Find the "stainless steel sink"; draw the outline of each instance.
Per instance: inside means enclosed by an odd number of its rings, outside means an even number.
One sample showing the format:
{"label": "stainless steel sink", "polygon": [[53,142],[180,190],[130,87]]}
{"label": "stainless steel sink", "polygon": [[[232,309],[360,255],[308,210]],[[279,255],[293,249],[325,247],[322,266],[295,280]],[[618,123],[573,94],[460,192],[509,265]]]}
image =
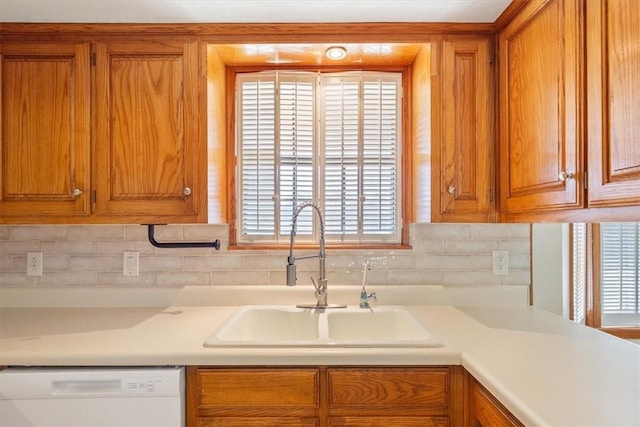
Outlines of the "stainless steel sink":
{"label": "stainless steel sink", "polygon": [[239,309],[205,341],[204,347],[388,347],[442,347],[442,342],[432,334],[408,311],[404,307],[386,306],[363,309],[352,307],[342,309],[318,310],[281,306],[244,306]]}

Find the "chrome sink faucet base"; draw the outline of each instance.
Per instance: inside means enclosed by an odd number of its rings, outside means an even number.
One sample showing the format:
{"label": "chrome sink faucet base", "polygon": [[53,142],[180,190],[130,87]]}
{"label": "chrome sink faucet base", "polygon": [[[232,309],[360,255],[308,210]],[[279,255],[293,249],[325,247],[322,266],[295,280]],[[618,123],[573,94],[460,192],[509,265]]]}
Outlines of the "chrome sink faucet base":
{"label": "chrome sink faucet base", "polygon": [[[293,214],[290,241],[289,255],[287,260],[286,277],[286,282],[287,286],[295,286],[297,280],[296,267],[295,263],[296,259],[319,258],[319,277],[317,283],[312,277],[311,279],[315,288],[315,296],[318,302],[314,305],[297,305],[298,308],[327,309],[325,308],[345,308],[347,305],[328,305],[327,300],[326,258],[325,242],[324,235],[325,229],[323,217],[322,213],[318,205],[312,201],[306,201],[299,204]],[[319,253],[315,255],[296,257],[293,254],[294,239],[296,233],[297,219],[301,211],[308,207],[313,208],[319,219],[320,234],[319,243]]]}

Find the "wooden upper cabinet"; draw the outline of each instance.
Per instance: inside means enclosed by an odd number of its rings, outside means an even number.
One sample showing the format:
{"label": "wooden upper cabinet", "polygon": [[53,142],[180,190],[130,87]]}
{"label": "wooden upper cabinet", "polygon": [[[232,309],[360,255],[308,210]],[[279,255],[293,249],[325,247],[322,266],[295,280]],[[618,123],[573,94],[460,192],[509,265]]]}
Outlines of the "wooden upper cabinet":
{"label": "wooden upper cabinet", "polygon": [[546,211],[582,207],[584,202],[584,175],[580,131],[580,42],[580,0],[531,0],[525,7],[499,34],[499,70],[500,126],[499,145],[501,212],[514,213],[532,211]]}
{"label": "wooden upper cabinet", "polygon": [[90,156],[90,45],[86,43],[40,43],[2,42],[0,46],[1,63],[0,67],[2,103],[1,115],[0,204],[0,217],[2,221],[28,216],[41,221],[49,217],[63,215],[70,218],[85,217],[90,214]]}
{"label": "wooden upper cabinet", "polygon": [[640,205],[640,48],[640,3],[636,0],[602,0],[586,2],[586,61],[588,139],[589,173],[589,206],[599,206]]}
{"label": "wooden upper cabinet", "polygon": [[204,63],[204,47],[196,42],[185,43],[181,42],[96,43],[95,50],[95,192],[95,216],[100,217],[141,217],[144,222],[189,221],[206,222],[206,135],[202,135],[206,106],[202,104],[206,87],[206,70],[201,69]]}
{"label": "wooden upper cabinet", "polygon": [[439,77],[440,83],[439,94],[440,108],[434,108],[436,115],[440,115],[439,135],[434,136],[433,163],[433,199],[432,220],[454,222],[493,222],[495,212],[493,198],[494,118],[492,54],[492,39],[488,38],[474,39],[445,40],[442,44]]}

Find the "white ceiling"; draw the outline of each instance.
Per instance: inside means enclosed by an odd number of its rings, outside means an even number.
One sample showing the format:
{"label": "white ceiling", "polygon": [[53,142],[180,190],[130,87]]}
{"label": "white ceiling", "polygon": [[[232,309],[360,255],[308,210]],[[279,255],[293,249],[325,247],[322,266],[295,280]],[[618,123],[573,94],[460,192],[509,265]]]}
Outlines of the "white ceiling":
{"label": "white ceiling", "polygon": [[116,22],[125,23],[257,23],[386,22],[493,22],[512,0],[0,0],[0,22],[69,22],[100,23]]}

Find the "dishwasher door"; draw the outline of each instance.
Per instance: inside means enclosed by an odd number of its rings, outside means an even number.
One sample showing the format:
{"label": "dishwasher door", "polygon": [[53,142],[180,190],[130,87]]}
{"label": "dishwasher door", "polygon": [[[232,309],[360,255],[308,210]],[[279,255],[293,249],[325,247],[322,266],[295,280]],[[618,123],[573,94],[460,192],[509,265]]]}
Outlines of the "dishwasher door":
{"label": "dishwasher door", "polygon": [[185,378],[184,367],[165,367],[137,368],[8,368],[0,372],[0,427],[44,426],[69,427],[134,427],[185,427]]}

